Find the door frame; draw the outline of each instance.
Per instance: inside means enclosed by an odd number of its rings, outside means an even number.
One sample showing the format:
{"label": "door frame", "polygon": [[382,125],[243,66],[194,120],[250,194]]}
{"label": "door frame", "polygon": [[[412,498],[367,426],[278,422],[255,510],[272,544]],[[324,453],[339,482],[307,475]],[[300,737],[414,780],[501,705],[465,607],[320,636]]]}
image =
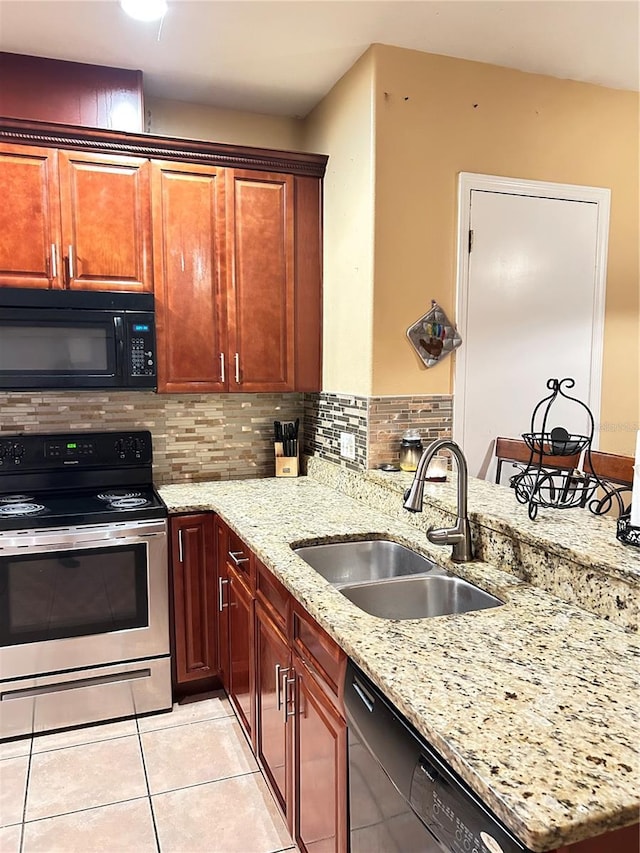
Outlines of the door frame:
{"label": "door frame", "polygon": [[[460,172],[458,176],[457,261],[456,286],[456,308],[457,326],[464,344],[466,339],[468,316],[467,312],[468,292],[470,211],[472,190],[481,190],[499,193],[595,203],[597,207],[597,225],[595,271],[595,289],[592,309],[594,318],[591,346],[589,405],[595,421],[595,429],[592,447],[598,448],[602,389],[602,375],[607,261],[611,190],[607,188],[575,185],[496,176],[476,173]],[[464,408],[463,403],[466,387],[466,354],[464,346],[456,352],[454,373],[452,433],[454,440],[460,442],[464,432]]]}

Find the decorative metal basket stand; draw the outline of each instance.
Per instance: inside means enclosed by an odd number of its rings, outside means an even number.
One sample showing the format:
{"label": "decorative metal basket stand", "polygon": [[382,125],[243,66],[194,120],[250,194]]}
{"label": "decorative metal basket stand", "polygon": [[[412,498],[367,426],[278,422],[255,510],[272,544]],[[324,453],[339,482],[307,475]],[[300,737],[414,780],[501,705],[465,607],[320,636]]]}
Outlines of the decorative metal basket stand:
{"label": "decorative metal basket stand", "polygon": [[[528,514],[532,520],[536,518],[539,506],[557,509],[584,507],[593,498],[598,488],[605,490],[605,497],[591,502],[590,508],[599,515],[611,507],[610,489],[598,479],[591,462],[591,444],[594,432],[594,419],[588,407],[580,400],[567,394],[565,390],[574,387],[575,381],[569,377],[561,380],[549,379],[546,383],[551,392],[535,406],[531,420],[531,431],[522,436],[530,451],[530,459],[523,471],[513,476],[511,482],[520,503],[528,503]],[[574,402],[586,412],[588,420],[588,435],[570,434],[563,427],[557,426],[549,430],[550,418],[554,404],[559,397]],[[553,467],[545,457],[567,457],[567,466]],[[568,458],[579,456],[579,460],[572,468]],[[582,470],[588,460],[588,475]]]}

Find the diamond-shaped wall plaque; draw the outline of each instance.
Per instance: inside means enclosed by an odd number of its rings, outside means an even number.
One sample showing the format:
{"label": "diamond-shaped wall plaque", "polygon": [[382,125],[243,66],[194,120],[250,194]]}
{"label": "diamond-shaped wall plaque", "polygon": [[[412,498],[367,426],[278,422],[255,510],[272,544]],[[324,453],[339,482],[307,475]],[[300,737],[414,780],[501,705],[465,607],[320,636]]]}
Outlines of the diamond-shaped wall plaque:
{"label": "diamond-shaped wall plaque", "polygon": [[455,349],[461,345],[462,339],[454,325],[448,319],[446,315],[436,301],[432,299],[432,308],[406,331],[408,339],[427,368],[434,366]]}

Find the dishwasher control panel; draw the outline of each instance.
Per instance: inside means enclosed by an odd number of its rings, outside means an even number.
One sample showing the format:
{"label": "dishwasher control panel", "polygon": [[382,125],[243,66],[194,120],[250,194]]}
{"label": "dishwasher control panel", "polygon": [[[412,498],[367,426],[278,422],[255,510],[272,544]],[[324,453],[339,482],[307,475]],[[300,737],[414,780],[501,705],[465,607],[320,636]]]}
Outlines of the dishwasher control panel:
{"label": "dishwasher control panel", "polygon": [[446,850],[456,853],[521,853],[524,849],[517,841],[507,834],[483,806],[449,778],[428,759],[421,755],[415,768],[411,787],[410,800],[412,808]]}

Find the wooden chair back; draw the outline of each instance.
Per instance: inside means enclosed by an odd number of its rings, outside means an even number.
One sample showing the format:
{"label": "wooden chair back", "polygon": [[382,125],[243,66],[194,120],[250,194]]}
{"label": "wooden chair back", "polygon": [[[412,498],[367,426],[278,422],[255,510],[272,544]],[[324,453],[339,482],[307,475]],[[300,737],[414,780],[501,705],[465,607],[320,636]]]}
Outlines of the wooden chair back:
{"label": "wooden chair back", "polygon": [[591,463],[590,465],[588,455],[585,459],[585,465],[584,469],[586,474],[594,473],[602,480],[631,487],[633,480],[633,471],[634,461],[633,457],[619,455],[595,451],[591,451]]}
{"label": "wooden chair back", "polygon": [[[500,482],[502,463],[509,462],[524,466],[528,464],[531,458],[531,450],[522,439],[517,439],[501,437],[496,437],[495,454],[498,460],[496,472],[496,483]],[[576,453],[570,456],[565,455],[559,456],[544,454],[541,459],[543,467],[564,470],[573,470],[579,462],[580,454]],[[533,461],[536,465],[539,460],[539,454],[534,453]]]}

